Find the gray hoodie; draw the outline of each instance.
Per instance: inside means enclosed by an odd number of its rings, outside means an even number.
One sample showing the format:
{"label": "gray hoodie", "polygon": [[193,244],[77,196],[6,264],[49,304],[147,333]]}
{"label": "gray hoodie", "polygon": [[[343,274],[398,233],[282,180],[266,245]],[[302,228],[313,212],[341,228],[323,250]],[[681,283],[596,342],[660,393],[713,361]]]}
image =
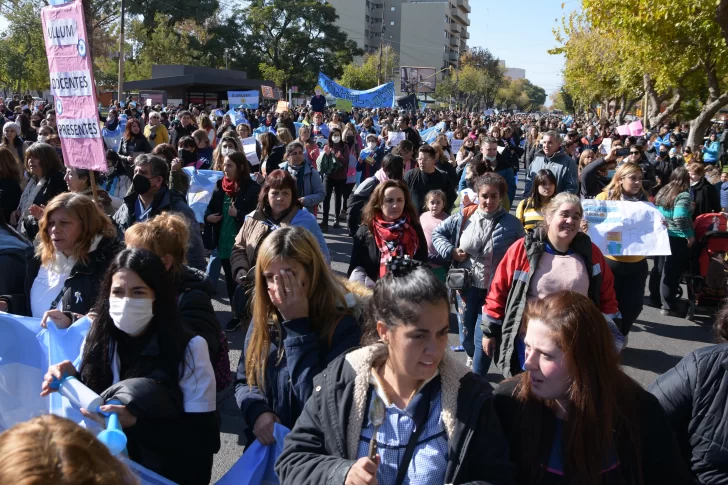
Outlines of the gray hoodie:
{"label": "gray hoodie", "polygon": [[556,193],[568,192],[579,196],[579,189],[577,163],[571,157],[561,150],[556,153],[551,157],[547,157],[543,150],[539,150],[529,168],[526,178],[524,190],[524,199],[530,195],[533,179],[539,170],[546,169],[550,170],[556,178]]}

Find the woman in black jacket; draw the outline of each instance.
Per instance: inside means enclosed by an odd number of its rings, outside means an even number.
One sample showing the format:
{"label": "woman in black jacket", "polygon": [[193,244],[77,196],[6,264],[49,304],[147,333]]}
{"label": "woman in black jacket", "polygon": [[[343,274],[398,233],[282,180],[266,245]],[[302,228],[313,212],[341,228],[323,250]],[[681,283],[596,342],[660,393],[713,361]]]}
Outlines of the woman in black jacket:
{"label": "woman in black jacket", "polygon": [[684,457],[700,484],[723,485],[728,484],[728,411],[725,405],[728,395],[728,305],[724,305],[716,314],[713,328],[719,343],[693,351],[680,361],[676,366],[657,378],[648,390],[657,397],[666,414]]}
{"label": "woman in black jacket", "polygon": [[50,145],[43,143],[35,143],[26,150],[26,170],[31,177],[22,194],[18,208],[11,216],[11,224],[18,224],[19,231],[30,240],[34,240],[38,232],[38,222],[42,216],[45,205],[57,195],[67,191],[68,187],[65,180],[65,169],[55,149]]}
{"label": "woman in black jacket", "polygon": [[217,257],[221,259],[223,270],[225,274],[227,291],[231,302],[236,286],[236,282],[231,267],[230,258],[235,238],[241,227],[246,216],[256,209],[261,186],[250,178],[249,161],[242,152],[234,152],[225,156],[223,166],[224,177],[218,181],[206,210],[204,218],[206,223],[204,228],[203,239],[206,249],[217,250]]}
{"label": "woman in black jacket", "polygon": [[366,312],[371,333],[366,341],[375,343],[353,351],[335,360],[313,380],[314,392],[285,442],[283,451],[275,467],[282,485],[294,485],[373,483],[401,483],[427,477],[426,483],[468,483],[513,484],[513,467],[508,457],[508,444],[493,408],[492,389],[486,380],[474,374],[447,351],[449,322],[449,298],[447,289],[430,271],[409,259],[397,257],[390,261],[388,273],[377,282]]}
{"label": "woman in black jacket", "polygon": [[427,241],[419,221],[418,211],[412,204],[408,188],[402,180],[387,180],[376,187],[362,213],[361,224],[354,238],[349,268],[347,274],[351,280],[360,282],[371,287],[386,271],[385,263],[390,256],[406,256],[424,263],[428,260]]}
{"label": "woman in black jacket", "polygon": [[5,221],[9,221],[13,212],[17,209],[22,192],[20,183],[21,179],[21,174],[20,165],[10,149],[4,147],[0,147],[0,212],[3,216]]}
{"label": "woman in black jacket", "polygon": [[147,153],[151,153],[152,147],[148,139],[145,137],[139,120],[135,118],[129,118],[125,130],[118,153],[127,164],[131,164],[135,155]]}
{"label": "woman in black jacket", "polygon": [[613,337],[602,313],[588,297],[572,291],[561,291],[529,302],[524,313],[521,328],[524,332],[524,372],[500,384],[496,391],[494,406],[510,443],[511,457],[517,468],[517,482],[538,485],[570,483],[577,484],[630,485],[693,484],[690,473],[681,457],[664,412],[655,398],[627,376],[619,367],[619,360]]}
{"label": "woman in black jacket", "polygon": [[25,290],[19,293],[0,296],[0,311],[46,319],[51,318],[57,325],[66,327],[81,316],[90,311],[98,295],[99,285],[111,261],[120,248],[117,238],[117,232],[111,221],[89,197],[80,194],[66,193],[55,197],[47,206],[41,219],[35,257],[29,262],[25,283]]}
{"label": "woman in black jacket", "polygon": [[214,288],[210,279],[201,271],[184,264],[189,234],[188,226],[184,218],[177,214],[163,213],[150,220],[133,225],[124,233],[124,240],[127,248],[145,249],[154,253],[162,259],[176,286],[178,309],[183,327],[204,338],[207,343],[210,359],[213,364],[220,363],[222,368],[227,369],[227,376],[222,375],[218,382],[218,390],[221,390],[231,382],[229,358],[225,335],[223,334],[212,303]]}
{"label": "woman in black jacket", "polygon": [[264,176],[271,173],[279,168],[279,167],[284,161],[285,147],[273,133],[266,132],[261,135],[260,144],[261,142],[261,152],[260,156],[261,164],[260,168]]}
{"label": "woman in black jacket", "polygon": [[[42,385],[42,396],[52,393],[51,382],[67,375],[74,376],[105,400],[118,399],[122,404],[108,404],[101,407],[101,411],[116,413],[127,437],[127,450],[130,459],[179,484],[200,485],[210,483],[213,456],[220,448],[219,428],[216,410],[215,379],[205,340],[182,328],[177,309],[175,287],[160,258],[147,250],[129,249],[121,252],[114,260],[105,276],[96,309],[97,314],[86,338],[78,370],[69,360],[51,365]],[[103,417],[89,410],[82,410],[85,416],[103,423]]]}
{"label": "woman in black jacket", "polygon": [[705,165],[693,162],[686,166],[690,179],[690,194],[694,202],[694,208],[692,216],[694,221],[700,215],[707,213],[717,213],[721,211],[720,197],[714,186],[707,181],[705,177]]}
{"label": "woman in black jacket", "polygon": [[[0,268],[2,268],[2,278],[0,278],[0,295],[22,294],[27,291],[26,280],[27,269],[29,262],[33,257],[33,248],[30,242],[8,225],[2,213],[0,213]],[[2,302],[0,299],[0,306]]]}

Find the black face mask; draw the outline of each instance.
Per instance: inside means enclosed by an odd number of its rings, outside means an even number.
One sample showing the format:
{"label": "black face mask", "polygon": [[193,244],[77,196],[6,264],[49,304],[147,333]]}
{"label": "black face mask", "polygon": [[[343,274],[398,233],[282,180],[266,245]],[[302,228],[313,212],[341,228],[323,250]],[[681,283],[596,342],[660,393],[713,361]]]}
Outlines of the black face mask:
{"label": "black face mask", "polygon": [[193,163],[197,162],[198,158],[196,154],[192,152],[185,150],[181,150],[180,153],[180,157],[182,160],[184,165],[192,164]]}
{"label": "black face mask", "polygon": [[40,127],[41,121],[42,120],[32,120],[31,123],[34,127]]}
{"label": "black face mask", "polygon": [[132,183],[134,191],[139,195],[143,195],[147,193],[151,188],[151,183],[149,179],[142,174],[138,174],[133,177]]}
{"label": "black face mask", "polygon": [[346,140],[348,144],[353,144],[355,140],[355,137],[351,136],[347,136]]}

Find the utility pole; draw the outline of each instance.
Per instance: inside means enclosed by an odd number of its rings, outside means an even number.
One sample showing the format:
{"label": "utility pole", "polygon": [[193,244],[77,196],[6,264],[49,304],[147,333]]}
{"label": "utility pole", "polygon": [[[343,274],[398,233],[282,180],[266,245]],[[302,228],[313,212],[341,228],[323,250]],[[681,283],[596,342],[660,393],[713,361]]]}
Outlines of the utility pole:
{"label": "utility pole", "polygon": [[228,63],[229,49],[227,48],[226,47],[224,51],[225,57],[225,69],[228,70]]}
{"label": "utility pole", "polygon": [[381,25],[380,40],[380,49],[378,67],[378,85],[382,84],[382,66],[383,44],[384,34],[385,30],[384,17],[384,13],[386,4],[382,3]]}
{"label": "utility pole", "polygon": [[122,102],[123,94],[124,70],[124,14],[125,8],[124,4],[125,0],[121,0],[120,10],[121,8],[120,21],[119,55],[120,53],[119,60],[118,87],[118,102]]}

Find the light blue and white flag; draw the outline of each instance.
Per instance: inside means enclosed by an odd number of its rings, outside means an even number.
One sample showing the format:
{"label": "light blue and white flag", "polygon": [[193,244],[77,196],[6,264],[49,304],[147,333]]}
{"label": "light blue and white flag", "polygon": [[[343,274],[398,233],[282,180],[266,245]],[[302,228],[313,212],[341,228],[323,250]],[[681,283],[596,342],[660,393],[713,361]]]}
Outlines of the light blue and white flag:
{"label": "light blue and white flag", "polygon": [[223,172],[211,170],[197,170],[192,167],[184,167],[183,169],[190,178],[190,184],[187,196],[187,201],[189,206],[195,213],[196,219],[200,224],[204,224],[204,214],[210,201],[217,182],[224,176]]}

